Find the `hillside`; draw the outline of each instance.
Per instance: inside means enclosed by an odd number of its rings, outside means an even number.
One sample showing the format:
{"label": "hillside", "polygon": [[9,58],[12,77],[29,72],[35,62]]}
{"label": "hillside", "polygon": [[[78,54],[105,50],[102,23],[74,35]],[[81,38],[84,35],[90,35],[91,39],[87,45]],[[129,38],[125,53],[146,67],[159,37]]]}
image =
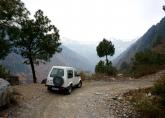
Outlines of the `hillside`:
{"label": "hillside", "polygon": [[[157,47],[157,50],[160,46],[162,47],[161,50],[163,47],[161,43],[163,39],[164,41],[165,33],[165,18],[163,18],[157,25],[153,25],[145,34],[134,43],[125,51],[118,56],[118,57],[114,59],[114,65],[118,68],[120,68],[120,65],[124,62],[131,63],[131,60],[137,52],[143,51],[147,49],[151,49],[151,50],[156,47]],[[161,41],[158,40],[162,39],[161,40]]]}
{"label": "hillside", "polygon": [[[88,71],[92,71],[93,73],[94,69],[93,67],[87,59],[82,56],[81,56],[75,52],[71,50],[65,46],[62,45],[62,49],[64,50],[60,53],[55,55],[51,58],[50,62],[49,62],[45,64],[41,64],[40,66],[36,66],[37,77],[38,77],[40,81],[46,77],[48,72],[52,65],[70,66],[72,66],[78,68],[80,70]],[[17,75],[23,75],[27,78],[31,79],[32,78],[31,69],[30,67],[24,64],[23,63],[24,59],[20,56],[16,54],[12,53],[5,58],[6,59],[0,62],[0,63],[8,69],[12,74]]]}

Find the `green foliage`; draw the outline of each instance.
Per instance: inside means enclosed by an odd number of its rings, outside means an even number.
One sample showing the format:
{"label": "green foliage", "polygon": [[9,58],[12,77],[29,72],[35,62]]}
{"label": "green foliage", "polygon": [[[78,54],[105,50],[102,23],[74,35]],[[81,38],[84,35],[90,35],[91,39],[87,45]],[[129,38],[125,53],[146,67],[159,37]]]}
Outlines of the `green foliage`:
{"label": "green foliage", "polygon": [[28,19],[22,22],[21,23],[22,28],[21,28],[19,33],[20,33],[19,37],[17,39],[13,40],[15,45],[18,49],[19,50],[15,52],[21,55],[25,58],[27,58],[26,63],[29,64],[29,58],[32,58],[35,64],[39,64],[39,62],[46,61],[47,61],[52,57],[55,52],[59,52],[62,50],[59,47],[61,43],[59,41],[59,32],[57,28],[53,25],[49,24],[52,22],[46,17],[48,16],[44,16],[42,11],[40,10],[39,10],[35,13],[34,18],[36,19],[28,20]]}
{"label": "green foliage", "polygon": [[[11,42],[8,40],[12,37],[10,36],[16,32],[13,32],[15,28],[16,29],[18,27],[21,20],[26,18],[27,14],[29,14],[29,13],[24,6],[24,4],[19,0],[0,0],[0,51],[1,49],[0,54],[0,59],[3,59],[11,50],[10,51],[11,46]],[[16,33],[15,35],[17,35]]]}
{"label": "green foliage", "polygon": [[116,76],[117,72],[116,68],[111,65],[113,64],[109,61],[110,62],[106,63],[103,61],[99,61],[95,68],[95,72],[97,73],[108,74],[106,75]]}
{"label": "green foliage", "polygon": [[163,5],[163,9],[165,12],[165,5]]}
{"label": "green foliage", "polygon": [[157,53],[152,52],[152,51],[147,50],[147,51],[136,53],[134,63],[134,65],[144,64],[147,65],[151,65],[156,64],[157,65],[161,65],[165,64],[165,60],[164,62],[165,58],[165,55]]}
{"label": "green foliage", "polygon": [[98,73],[106,74],[110,75],[115,76],[117,71],[116,70],[112,65],[111,61],[109,61],[107,57],[108,55],[113,56],[115,52],[115,50],[114,46],[111,41],[109,41],[105,39],[103,39],[96,48],[97,54],[99,57],[103,57],[106,56],[106,63],[103,61],[102,60],[98,62],[98,63],[95,68],[95,72]]}
{"label": "green foliage", "polygon": [[164,75],[161,79],[157,80],[157,81],[154,85],[153,90],[152,88],[152,93],[160,98],[161,102],[161,105],[163,105],[165,109],[165,77]]}
{"label": "green foliage", "polygon": [[126,63],[128,62],[123,62],[120,67],[120,70],[119,70],[121,73],[128,74],[130,70],[130,64]]}
{"label": "green foliage", "polygon": [[60,40],[59,32],[57,28],[53,25],[51,25],[51,21],[49,20],[47,16],[44,16],[42,11],[40,10],[39,10],[35,13],[34,18],[35,19],[28,19],[24,20],[19,24],[21,24],[21,28],[18,30],[17,31],[15,30],[19,35],[15,36],[15,35],[12,36],[16,38],[15,39],[11,41],[13,41],[16,48],[15,52],[18,54],[19,54],[26,59],[28,59],[24,62],[31,65],[33,76],[33,80],[35,84],[36,82],[36,77],[35,73],[34,64],[38,64],[41,62],[49,61],[49,60],[56,52],[60,52],[61,50],[62,49],[58,47],[62,44],[58,41]]}
{"label": "green foliage", "polygon": [[95,68],[95,72],[98,73],[104,73],[105,72],[104,65],[105,67],[105,62],[101,60],[102,61],[99,61]]}
{"label": "green foliage", "polygon": [[103,57],[106,56],[106,62],[108,63],[107,55],[108,57],[108,55],[113,56],[115,52],[115,50],[114,46],[111,41],[109,41],[105,39],[102,39],[104,40],[100,42],[96,49],[97,50],[97,54],[99,57]]}
{"label": "green foliage", "polygon": [[[2,38],[1,37],[4,37],[2,36],[0,36],[0,53],[0,59],[4,59],[10,51],[11,46],[8,40],[5,40]],[[0,33],[0,35],[2,35],[2,33]],[[0,30],[0,32],[1,32],[1,31]]]}
{"label": "green foliage", "polygon": [[131,70],[133,75],[136,77],[138,77],[153,73],[154,73],[163,68],[164,68],[165,62],[165,55],[163,54],[155,53],[151,51],[147,50],[148,51],[140,52],[136,53],[135,56],[134,60],[133,61],[132,70]]}
{"label": "green foliage", "polygon": [[136,111],[139,113],[141,117],[146,118],[165,118],[164,116],[164,112],[165,112],[163,108],[162,110],[162,107],[159,103],[159,99],[157,98],[151,98],[144,96],[142,96],[144,97],[139,100],[137,100],[137,104],[135,106]]}
{"label": "green foliage", "polygon": [[19,23],[20,21],[21,20],[25,18],[26,18],[27,14],[29,14],[29,13],[25,7],[24,8],[24,3],[23,3],[19,0],[1,0],[0,3],[0,21],[1,21],[0,23],[4,25],[8,25],[10,26],[14,25],[12,23],[14,22]]}
{"label": "green foliage", "polygon": [[1,64],[0,66],[0,78],[5,78],[9,75],[10,75],[9,71],[7,71]]}
{"label": "green foliage", "polygon": [[163,37],[159,35],[155,37],[157,38],[156,39],[153,44],[153,47],[155,47],[160,44],[161,44],[162,41],[164,37]]}

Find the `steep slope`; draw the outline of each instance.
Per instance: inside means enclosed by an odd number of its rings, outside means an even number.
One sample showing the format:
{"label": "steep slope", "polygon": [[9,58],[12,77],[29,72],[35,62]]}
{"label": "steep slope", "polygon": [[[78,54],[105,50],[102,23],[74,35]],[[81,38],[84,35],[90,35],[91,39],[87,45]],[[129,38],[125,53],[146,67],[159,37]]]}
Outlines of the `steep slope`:
{"label": "steep slope", "polygon": [[[165,18],[163,18],[157,25],[153,25],[144,35],[133,44],[125,51],[121,54],[113,61],[115,66],[118,68],[119,68],[122,63],[125,62],[130,63],[131,61],[131,60],[137,52],[146,50],[147,49],[152,49],[155,45],[155,43],[159,40],[159,36],[160,38],[165,37]],[[158,48],[160,44],[157,44]]]}
{"label": "steep slope", "polygon": [[[87,59],[76,53],[65,46],[62,46],[63,51],[61,53],[57,54],[54,55],[50,61],[45,64],[42,64],[38,66],[36,66],[36,73],[39,80],[41,80],[47,76],[48,72],[52,65],[70,66],[72,66],[78,68],[80,70],[88,71],[92,71],[93,73],[94,69],[93,67]],[[24,59],[20,56],[16,54],[12,53],[5,58],[6,59],[0,62],[0,63],[8,69],[12,74],[16,75],[20,75],[20,74],[25,76],[29,80],[31,80],[32,76],[31,72],[31,68],[28,66],[24,64],[23,65]]]}

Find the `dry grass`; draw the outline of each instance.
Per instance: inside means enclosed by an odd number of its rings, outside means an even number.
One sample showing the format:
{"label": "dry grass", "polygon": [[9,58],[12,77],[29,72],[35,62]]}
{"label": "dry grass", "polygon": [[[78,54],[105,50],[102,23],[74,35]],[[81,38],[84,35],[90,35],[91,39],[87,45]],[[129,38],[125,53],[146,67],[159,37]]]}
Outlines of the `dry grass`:
{"label": "dry grass", "polygon": [[129,92],[124,94],[125,98],[128,100],[133,104],[136,111],[139,115],[139,117],[148,118],[165,118],[165,114],[164,116],[165,110],[165,76],[164,76],[154,84],[154,87],[150,88],[134,90],[135,91],[129,91]]}

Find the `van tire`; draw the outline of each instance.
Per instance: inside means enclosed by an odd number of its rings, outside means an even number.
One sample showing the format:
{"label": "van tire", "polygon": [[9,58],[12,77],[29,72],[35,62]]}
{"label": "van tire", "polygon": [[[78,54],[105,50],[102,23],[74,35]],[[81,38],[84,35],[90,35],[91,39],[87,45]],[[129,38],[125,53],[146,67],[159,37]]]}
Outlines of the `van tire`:
{"label": "van tire", "polygon": [[70,85],[66,90],[66,94],[69,95],[71,94],[72,90],[72,86]]}
{"label": "van tire", "polygon": [[82,86],[82,81],[80,81],[77,86],[77,88],[81,88]]}
{"label": "van tire", "polygon": [[48,91],[52,91],[52,89],[49,85],[47,88]]}
{"label": "van tire", "polygon": [[64,82],[63,78],[58,76],[54,76],[53,81],[54,86],[57,87],[61,87]]}

